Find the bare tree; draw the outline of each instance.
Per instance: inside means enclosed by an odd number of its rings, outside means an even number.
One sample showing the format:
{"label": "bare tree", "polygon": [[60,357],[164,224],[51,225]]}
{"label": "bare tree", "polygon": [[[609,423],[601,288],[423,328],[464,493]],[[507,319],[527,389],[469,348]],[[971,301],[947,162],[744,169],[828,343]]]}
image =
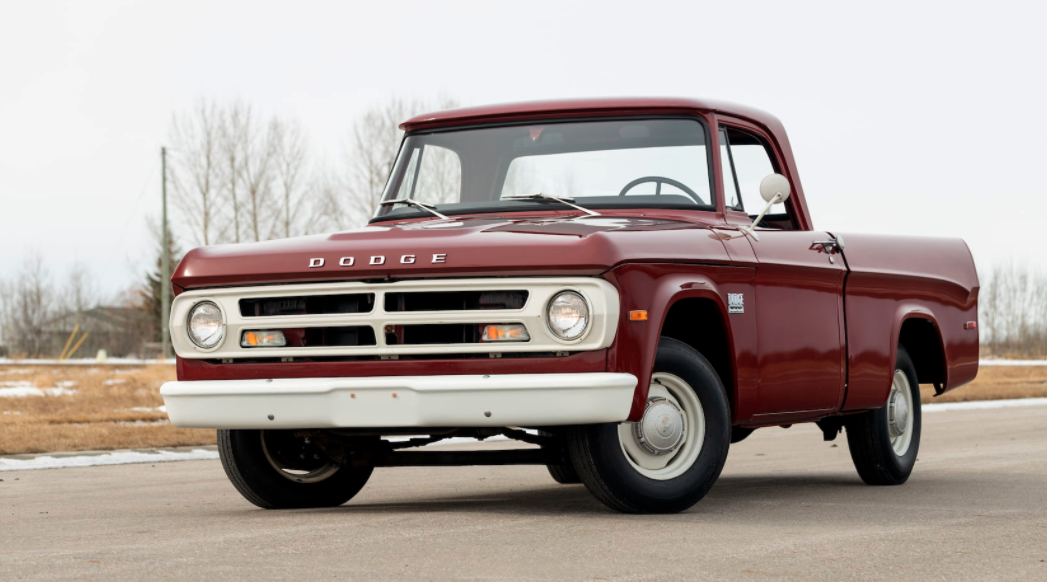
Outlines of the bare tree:
{"label": "bare tree", "polygon": [[[445,97],[433,102],[394,98],[382,105],[371,107],[354,125],[345,151],[344,188],[347,195],[342,210],[348,215],[349,221],[361,224],[373,214],[384,192],[391,168],[399,149],[403,134],[399,129],[399,124],[416,114],[435,110],[457,107],[457,101]],[[446,178],[449,172],[438,170],[431,174],[437,181],[437,188],[452,188],[453,176]],[[435,154],[430,163],[446,167],[451,160],[447,154]],[[433,197],[427,192],[422,198]],[[441,194],[436,197],[447,197]]]}
{"label": "bare tree", "polygon": [[222,111],[212,102],[201,100],[193,110],[174,117],[172,124],[173,156],[170,175],[175,195],[174,199],[189,230],[198,244],[208,245],[216,242],[221,228],[219,221],[221,202],[220,184]]}
{"label": "bare tree", "polygon": [[3,329],[3,336],[11,351],[30,357],[44,356],[49,344],[45,326],[55,313],[55,293],[42,256],[37,253],[31,253],[24,261],[20,271],[13,281],[3,284],[0,288],[0,325]]}
{"label": "bare tree", "polygon": [[241,240],[241,227],[242,203],[239,188],[243,163],[241,143],[245,138],[251,119],[251,108],[243,103],[238,101],[229,105],[222,116],[220,135],[222,166],[222,173],[225,195],[231,206],[232,232],[232,240],[238,244]]}
{"label": "bare tree", "polygon": [[[428,103],[415,100],[395,99],[367,111],[353,127],[344,150],[344,164],[336,170],[311,156],[308,138],[299,121],[260,116],[247,104],[239,101],[226,104],[202,101],[190,111],[174,116],[171,133],[177,150],[172,173],[178,209],[192,241],[202,245],[264,239],[343,229],[365,222],[373,213],[381,197],[403,136],[397,125],[416,113],[456,105],[450,98]],[[457,200],[461,176],[456,153],[434,146],[425,149],[417,197],[435,203]]]}
{"label": "bare tree", "polygon": [[982,323],[981,338],[982,345],[992,354],[998,356],[1042,357],[1047,354],[1047,284],[1047,274],[1024,265],[1005,263],[996,265],[990,270],[983,270],[979,299],[980,319]]}
{"label": "bare tree", "polygon": [[308,214],[307,199],[311,190],[308,180],[308,151],[306,139],[300,123],[296,120],[292,121],[274,120],[272,126],[272,136],[274,143],[274,161],[273,165],[275,186],[280,200],[280,210],[274,222],[274,233],[288,238],[302,233],[301,219]]}
{"label": "bare tree", "polygon": [[246,225],[254,241],[261,241],[264,224],[271,213],[270,199],[272,192],[273,163],[276,151],[275,140],[275,127],[277,123],[274,119],[263,126],[249,118],[240,144],[241,174],[240,180],[243,185],[246,203],[244,208]]}

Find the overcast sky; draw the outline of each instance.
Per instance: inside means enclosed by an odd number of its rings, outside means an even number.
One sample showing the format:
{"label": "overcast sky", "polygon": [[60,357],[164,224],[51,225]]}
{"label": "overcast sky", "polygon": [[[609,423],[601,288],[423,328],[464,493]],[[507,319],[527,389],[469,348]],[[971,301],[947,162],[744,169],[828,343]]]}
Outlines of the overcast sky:
{"label": "overcast sky", "polygon": [[159,148],[168,141],[171,116],[202,98],[246,101],[262,112],[300,118],[317,152],[337,153],[356,116],[393,96],[428,98],[444,93],[468,104],[569,97],[650,95],[706,97],[740,102],[776,113],[789,130],[816,229],[964,237],[981,265],[1012,259],[1047,266],[1043,235],[1046,225],[1047,45],[1043,5],[1035,2],[938,3],[656,2],[302,2],[182,2],[7,2],[0,5],[0,279],[12,276],[29,252],[40,252],[58,279],[78,260],[96,275],[100,289],[112,292],[130,285],[147,266],[152,250],[145,217],[159,215]]}

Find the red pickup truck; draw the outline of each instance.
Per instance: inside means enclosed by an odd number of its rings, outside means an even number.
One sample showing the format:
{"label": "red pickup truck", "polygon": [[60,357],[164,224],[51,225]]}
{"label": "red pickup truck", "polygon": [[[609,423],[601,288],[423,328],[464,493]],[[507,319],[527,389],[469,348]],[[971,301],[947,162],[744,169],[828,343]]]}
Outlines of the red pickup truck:
{"label": "red pickup truck", "polygon": [[[336,506],[351,499],[379,466],[545,464],[558,483],[582,483],[607,506],[625,512],[677,512],[691,507],[711,489],[724,465],[729,447],[759,428],[815,421],[828,441],[844,430],[857,473],[869,485],[905,483],[916,461],[921,431],[919,384],[932,384],[939,394],[972,381],[978,370],[977,272],[963,240],[827,232],[813,227],[785,129],[776,117],[747,107],[710,101],[656,98],[556,101],[468,108],[419,116],[402,123],[406,133],[381,203],[369,225],[359,230],[261,243],[202,247],[187,253],[171,279],[176,295],[170,316],[179,379],[161,388],[175,426],[217,428],[221,461],[231,481],[250,502],[265,508]],[[418,449],[450,437],[509,438],[533,445],[510,450]]]}

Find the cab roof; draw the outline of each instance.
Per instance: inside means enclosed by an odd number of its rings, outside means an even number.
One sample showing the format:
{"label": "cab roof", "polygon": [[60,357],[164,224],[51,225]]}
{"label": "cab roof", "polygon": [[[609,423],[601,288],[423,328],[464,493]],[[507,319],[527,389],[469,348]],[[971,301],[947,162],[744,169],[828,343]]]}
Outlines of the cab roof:
{"label": "cab roof", "polygon": [[781,122],[771,114],[748,106],[713,100],[663,97],[638,97],[634,98],[598,98],[536,101],[500,104],[446,110],[418,115],[402,123],[399,127],[405,131],[426,130],[461,125],[469,125],[542,119],[565,119],[581,117],[598,116],[655,114],[692,114],[698,112],[715,112],[744,118],[765,127],[776,135],[782,127]]}

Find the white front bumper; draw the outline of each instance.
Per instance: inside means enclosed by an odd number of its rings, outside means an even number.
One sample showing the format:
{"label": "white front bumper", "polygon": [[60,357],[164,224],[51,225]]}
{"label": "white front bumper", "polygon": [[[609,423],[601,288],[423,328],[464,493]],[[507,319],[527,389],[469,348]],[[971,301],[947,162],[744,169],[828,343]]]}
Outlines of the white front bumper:
{"label": "white front bumper", "polygon": [[160,389],[172,423],[179,427],[239,429],[385,427],[486,427],[566,425],[624,421],[629,414],[637,378],[630,374],[608,373],[580,373],[576,374],[547,374],[428,376],[207,381],[179,381],[165,383]]}

